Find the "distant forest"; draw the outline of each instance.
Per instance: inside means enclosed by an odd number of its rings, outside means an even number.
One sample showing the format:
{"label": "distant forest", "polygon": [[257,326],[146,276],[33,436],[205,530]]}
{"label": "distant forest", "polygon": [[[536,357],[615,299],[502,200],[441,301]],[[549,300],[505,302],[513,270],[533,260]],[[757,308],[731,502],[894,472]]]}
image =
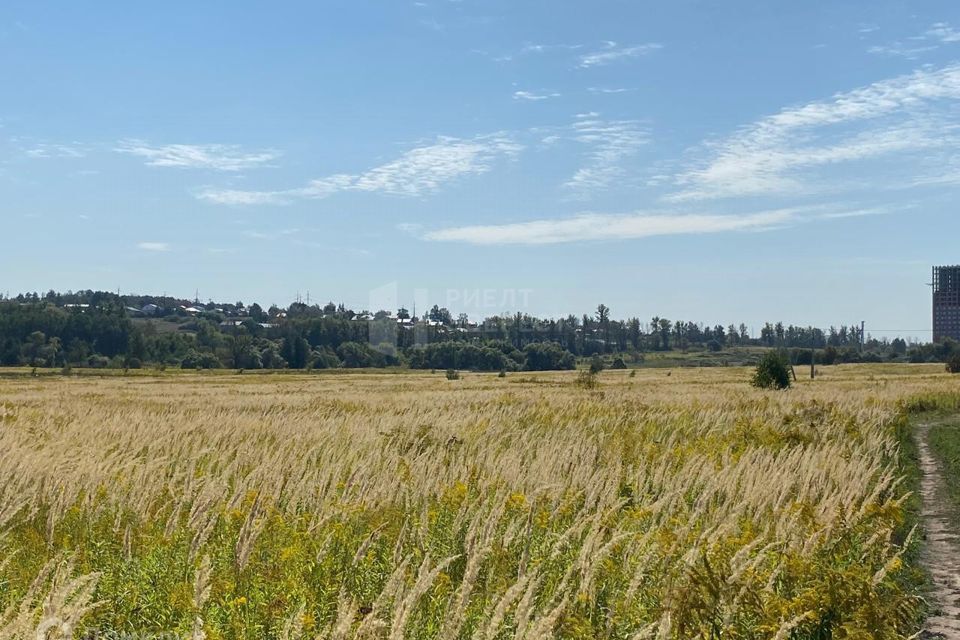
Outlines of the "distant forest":
{"label": "distant forest", "polygon": [[0,366],[152,368],[317,369],[407,366],[416,369],[453,369],[497,371],[573,369],[581,357],[599,358],[618,367],[641,365],[650,353],[702,351],[719,354],[753,348],[786,349],[795,364],[809,364],[812,355],[818,363],[904,361],[917,362],[944,361],[959,349],[951,340],[941,344],[909,344],[900,338],[889,341],[862,335],[858,325],[840,325],[826,329],[767,322],[753,338],[744,323],[708,325],[653,316],[648,322],[635,318],[613,320],[610,309],[602,304],[588,314],[557,319],[534,317],[526,314],[496,315],[474,322],[464,314],[455,317],[446,309],[435,306],[417,318],[406,309],[353,311],[341,304],[309,305],[297,301],[284,308],[273,306],[265,310],[258,304],[198,302],[161,296],[118,295],[112,292],[90,291],[22,295],[0,299]]}

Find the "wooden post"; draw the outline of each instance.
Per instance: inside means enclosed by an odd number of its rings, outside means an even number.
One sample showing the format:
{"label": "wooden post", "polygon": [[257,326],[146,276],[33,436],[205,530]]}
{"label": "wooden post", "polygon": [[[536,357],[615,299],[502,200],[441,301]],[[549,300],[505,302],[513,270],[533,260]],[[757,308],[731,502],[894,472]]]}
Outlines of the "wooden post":
{"label": "wooden post", "polygon": [[815,380],[815,349],[811,349],[810,356],[810,378]]}

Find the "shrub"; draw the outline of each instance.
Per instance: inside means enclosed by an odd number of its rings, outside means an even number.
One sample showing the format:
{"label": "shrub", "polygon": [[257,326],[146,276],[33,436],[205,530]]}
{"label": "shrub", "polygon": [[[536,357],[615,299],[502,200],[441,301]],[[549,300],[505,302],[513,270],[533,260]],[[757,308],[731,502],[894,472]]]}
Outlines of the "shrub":
{"label": "shrub", "polygon": [[577,386],[586,389],[595,389],[599,384],[596,373],[591,370],[581,370],[578,375],[576,382]]}
{"label": "shrub", "polygon": [[946,365],[946,371],[950,373],[956,374],[960,373],[960,353],[956,353],[947,360]]}
{"label": "shrub", "polygon": [[448,369],[446,372],[446,376],[447,380],[459,380],[460,376],[458,371],[454,369]]}
{"label": "shrub", "polygon": [[618,356],[614,359],[610,369],[622,370],[627,368],[625,363],[622,357]]}
{"label": "shrub", "polygon": [[506,373],[505,369],[501,369],[499,373],[498,372],[498,377],[502,378],[506,377]]}
{"label": "shrub", "polygon": [[109,358],[105,356],[99,355],[91,355],[87,360],[87,366],[94,368],[105,368],[109,366],[110,362]]}
{"label": "shrub", "polygon": [[790,372],[790,366],[785,356],[781,352],[768,351],[761,359],[757,366],[751,382],[755,387],[767,389],[785,389],[791,386]]}
{"label": "shrub", "polygon": [[525,360],[524,369],[528,371],[565,370],[573,369],[576,364],[576,358],[556,342],[529,343],[523,350]]}
{"label": "shrub", "polygon": [[354,342],[344,342],[337,350],[337,354],[342,362],[342,366],[346,368],[359,368],[382,367],[386,365],[386,359],[382,353],[373,348],[369,344]]}
{"label": "shrub", "polygon": [[181,361],[181,369],[206,369],[219,368],[221,364],[217,357],[213,353],[207,352],[199,352],[194,349],[190,349]]}
{"label": "shrub", "polygon": [[516,363],[492,344],[488,345],[467,343],[451,341],[445,341],[411,348],[406,351],[410,369],[446,369],[450,368],[467,369],[477,371],[498,371],[502,369],[512,369]]}
{"label": "shrub", "polygon": [[591,374],[595,375],[601,372],[604,368],[604,364],[602,358],[595,353],[591,359],[590,367],[589,370]]}

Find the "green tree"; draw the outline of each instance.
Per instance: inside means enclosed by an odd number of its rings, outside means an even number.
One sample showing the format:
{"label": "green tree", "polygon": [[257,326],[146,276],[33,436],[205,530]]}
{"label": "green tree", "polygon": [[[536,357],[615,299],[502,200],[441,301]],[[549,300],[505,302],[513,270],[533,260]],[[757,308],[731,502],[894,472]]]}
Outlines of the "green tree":
{"label": "green tree", "polygon": [[661,337],[662,345],[662,349],[666,351],[670,350],[670,342],[669,338],[672,324],[671,321],[665,318],[659,318],[659,330]]}
{"label": "green tree", "polygon": [[599,355],[595,354],[591,359],[589,370],[591,374],[595,375],[601,372],[605,368],[603,360]]}
{"label": "green tree", "polygon": [[766,389],[788,389],[791,384],[789,363],[785,355],[781,352],[771,350],[764,354],[757,366],[751,381],[753,386]]}
{"label": "green tree", "polygon": [[946,369],[949,373],[956,374],[960,374],[960,353],[954,353],[948,360],[946,364]]}
{"label": "green tree", "polygon": [[604,351],[611,351],[610,334],[610,309],[605,305],[601,303],[597,308],[596,313],[596,317],[598,325],[604,336]]}

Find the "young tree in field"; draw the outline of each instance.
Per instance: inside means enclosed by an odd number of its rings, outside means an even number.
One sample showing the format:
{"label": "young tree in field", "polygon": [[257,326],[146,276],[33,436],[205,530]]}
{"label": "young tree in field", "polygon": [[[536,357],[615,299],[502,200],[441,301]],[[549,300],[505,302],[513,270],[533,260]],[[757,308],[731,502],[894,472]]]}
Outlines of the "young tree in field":
{"label": "young tree in field", "polygon": [[605,367],[603,360],[598,354],[594,354],[591,360],[589,370],[591,374],[595,375],[601,372]]}
{"label": "young tree in field", "polygon": [[787,389],[791,386],[790,371],[790,363],[782,352],[771,350],[764,354],[757,366],[751,381],[754,387],[769,389]]}

